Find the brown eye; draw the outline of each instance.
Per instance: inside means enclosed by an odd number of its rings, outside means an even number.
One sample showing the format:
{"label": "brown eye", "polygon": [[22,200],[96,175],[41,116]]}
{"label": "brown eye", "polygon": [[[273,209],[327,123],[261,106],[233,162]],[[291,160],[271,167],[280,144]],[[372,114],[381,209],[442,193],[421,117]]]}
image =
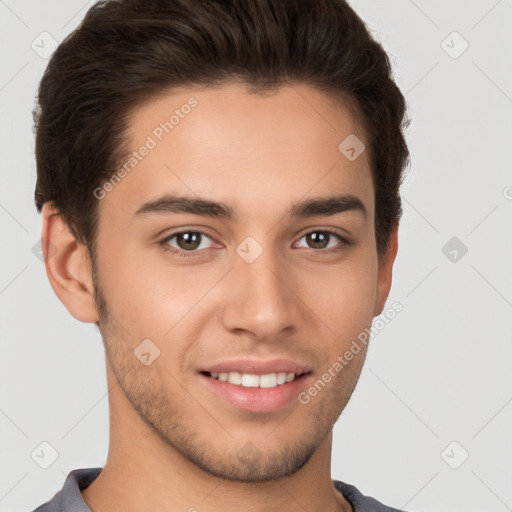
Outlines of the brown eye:
{"label": "brown eye", "polygon": [[201,240],[202,235],[197,232],[187,232],[181,233],[176,235],[176,242],[180,249],[187,250],[192,250],[196,249],[200,246]]}
{"label": "brown eye", "polygon": [[317,231],[306,235],[306,239],[309,246],[313,248],[319,249],[323,249],[327,247],[329,240],[330,242],[331,235],[325,232]]}
{"label": "brown eye", "polygon": [[207,249],[213,245],[213,241],[209,236],[204,233],[196,231],[185,231],[176,233],[168,237],[160,243],[166,245],[178,252],[198,252],[197,249]]}
{"label": "brown eye", "polygon": [[341,236],[331,231],[325,230],[317,230],[308,233],[301,238],[306,240],[307,247],[314,249],[330,249],[340,245],[340,240],[344,246],[345,240]]}

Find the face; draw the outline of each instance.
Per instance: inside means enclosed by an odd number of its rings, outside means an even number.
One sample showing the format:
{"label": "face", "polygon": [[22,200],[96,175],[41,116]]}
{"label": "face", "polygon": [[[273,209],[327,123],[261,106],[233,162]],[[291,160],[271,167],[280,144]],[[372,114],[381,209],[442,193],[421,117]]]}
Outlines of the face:
{"label": "face", "polygon": [[[159,438],[201,469],[224,478],[241,481],[263,481],[292,474],[305,465],[328,435],[354,390],[365,356],[365,347],[315,393],[308,392],[371,322],[382,299],[374,230],[374,190],[366,151],[351,162],[337,147],[351,133],[365,140],[352,115],[341,103],[305,85],[284,86],[270,94],[249,94],[242,85],[230,84],[208,89],[175,91],[144,105],[131,118],[129,136],[136,155],[119,182],[101,194],[95,271],[102,330],[109,365],[130,405]],[[290,373],[298,375],[291,382],[280,383]],[[171,128],[164,124],[177,109]]]}

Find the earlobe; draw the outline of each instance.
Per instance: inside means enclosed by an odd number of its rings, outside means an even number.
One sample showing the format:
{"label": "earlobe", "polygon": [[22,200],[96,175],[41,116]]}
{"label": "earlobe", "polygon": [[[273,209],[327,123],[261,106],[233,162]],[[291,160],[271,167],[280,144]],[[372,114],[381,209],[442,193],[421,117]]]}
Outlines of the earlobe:
{"label": "earlobe", "polygon": [[398,248],[398,222],[393,227],[387,251],[379,263],[378,274],[377,293],[374,316],[377,316],[381,314],[384,308],[392,283],[392,271]]}
{"label": "earlobe", "polygon": [[42,229],[41,242],[45,259],[45,266],[49,281],[54,291],[62,303],[75,318],[83,322],[90,323],[97,322],[99,318],[93,295],[94,289],[92,278],[92,268],[87,248],[76,241],[69,229],[53,205],[47,203],[43,205],[42,216]]}

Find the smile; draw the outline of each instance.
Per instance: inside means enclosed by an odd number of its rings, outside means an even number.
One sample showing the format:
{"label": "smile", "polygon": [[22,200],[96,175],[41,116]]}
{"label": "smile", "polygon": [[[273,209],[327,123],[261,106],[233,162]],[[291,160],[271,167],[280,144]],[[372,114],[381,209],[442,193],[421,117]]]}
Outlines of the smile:
{"label": "smile", "polygon": [[271,388],[291,382],[298,376],[294,373],[287,373],[283,372],[260,375],[247,373],[235,372],[225,373],[205,372],[205,374],[212,378],[239,386],[245,387],[262,388]]}

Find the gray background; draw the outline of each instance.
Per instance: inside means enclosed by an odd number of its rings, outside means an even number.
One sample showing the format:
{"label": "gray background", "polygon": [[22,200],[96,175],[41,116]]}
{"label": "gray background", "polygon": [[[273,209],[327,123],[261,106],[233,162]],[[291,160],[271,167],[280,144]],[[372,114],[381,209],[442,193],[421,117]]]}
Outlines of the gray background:
{"label": "gray background", "polygon": [[[403,188],[404,212],[392,291],[387,305],[399,300],[404,310],[374,337],[363,373],[352,399],[335,427],[332,474],[387,504],[413,511],[512,511],[512,341],[512,241],[512,139],[512,0],[419,0],[352,0],[352,4],[390,54],[399,86],[407,97],[412,123],[407,133],[412,162]],[[47,62],[43,53],[51,48],[51,37],[60,42],[80,21],[89,5],[80,0],[0,0],[1,67],[0,88],[1,171],[0,206],[1,251],[0,282],[1,347],[0,372],[0,512],[29,511],[53,496],[71,469],[104,465],[108,447],[108,404],[102,343],[95,326],[75,321],[54,295],[37,252],[41,220],[32,202],[35,176],[31,111],[36,88]],[[48,442],[59,455],[46,470],[40,466],[52,462],[52,450],[41,442]]]}

